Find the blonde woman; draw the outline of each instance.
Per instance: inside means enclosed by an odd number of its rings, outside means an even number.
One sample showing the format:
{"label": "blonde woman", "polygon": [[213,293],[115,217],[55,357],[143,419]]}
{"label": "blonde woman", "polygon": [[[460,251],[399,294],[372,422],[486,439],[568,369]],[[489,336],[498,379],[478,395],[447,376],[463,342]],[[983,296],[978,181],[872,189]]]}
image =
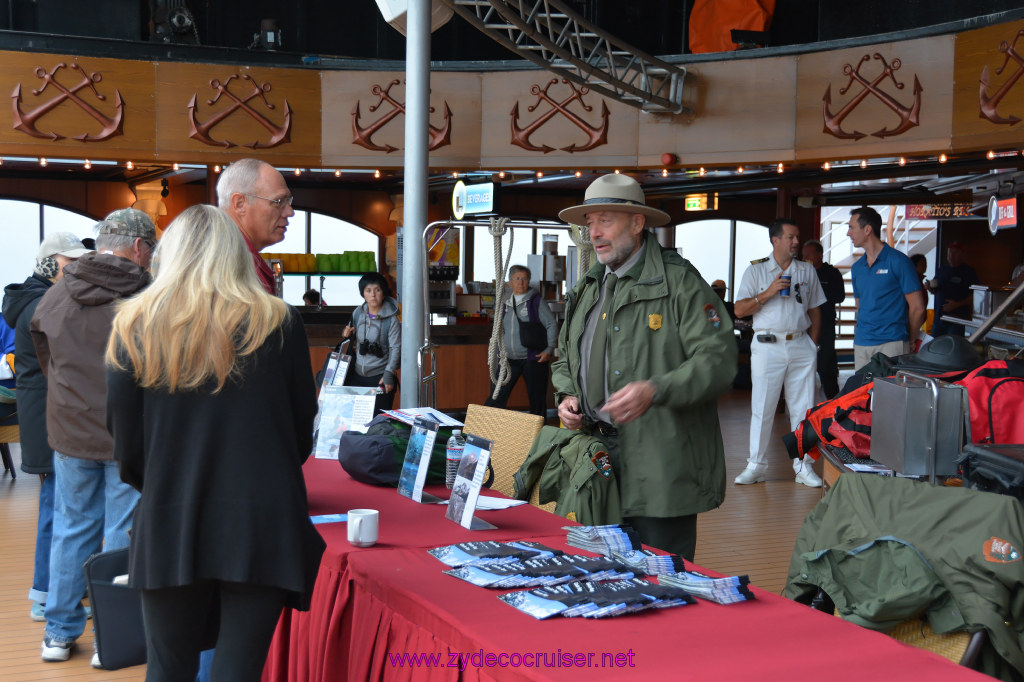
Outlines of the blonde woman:
{"label": "blonde woman", "polygon": [[219,614],[219,631],[211,673],[214,680],[258,680],[281,608],[307,609],[324,544],[309,520],[302,465],[310,452],[316,402],[305,331],[295,310],[262,289],[240,231],[222,210],[204,205],[187,209],[168,228],[154,255],[152,286],[119,307],[107,351],[108,422],[122,479],[142,492],[131,535],[129,585],[141,590],[148,649],[147,681],[195,679],[200,650],[212,644],[199,639]]}

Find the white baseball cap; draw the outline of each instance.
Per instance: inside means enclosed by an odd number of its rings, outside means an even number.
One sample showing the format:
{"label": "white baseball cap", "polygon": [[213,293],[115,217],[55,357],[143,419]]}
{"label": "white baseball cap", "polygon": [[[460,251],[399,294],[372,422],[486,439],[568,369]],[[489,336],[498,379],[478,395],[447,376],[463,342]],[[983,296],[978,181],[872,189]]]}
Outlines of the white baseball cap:
{"label": "white baseball cap", "polygon": [[40,261],[45,258],[60,255],[70,258],[78,258],[86,254],[91,253],[90,249],[85,248],[80,238],[69,232],[56,232],[47,236],[42,242],[37,253],[36,260]]}

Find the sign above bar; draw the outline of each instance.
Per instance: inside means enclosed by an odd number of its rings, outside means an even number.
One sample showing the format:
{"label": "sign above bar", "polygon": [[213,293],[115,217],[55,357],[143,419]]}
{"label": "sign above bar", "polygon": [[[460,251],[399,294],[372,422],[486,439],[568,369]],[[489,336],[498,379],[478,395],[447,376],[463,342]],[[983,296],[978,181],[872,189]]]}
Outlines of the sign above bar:
{"label": "sign above bar", "polygon": [[932,204],[920,205],[906,205],[906,218],[916,220],[951,218],[969,218],[973,217],[970,213],[972,207],[971,203],[959,202],[953,203]]}
{"label": "sign above bar", "polygon": [[1017,226],[1016,210],[1017,206],[1015,197],[1004,199],[998,199],[994,194],[989,201],[989,213],[988,215],[989,227],[991,234],[995,235],[999,230],[1010,229]]}
{"label": "sign above bar", "polygon": [[467,185],[460,180],[456,184],[453,190],[452,201],[453,215],[459,221],[467,214],[473,214],[490,213],[494,211],[494,183],[482,183]]}

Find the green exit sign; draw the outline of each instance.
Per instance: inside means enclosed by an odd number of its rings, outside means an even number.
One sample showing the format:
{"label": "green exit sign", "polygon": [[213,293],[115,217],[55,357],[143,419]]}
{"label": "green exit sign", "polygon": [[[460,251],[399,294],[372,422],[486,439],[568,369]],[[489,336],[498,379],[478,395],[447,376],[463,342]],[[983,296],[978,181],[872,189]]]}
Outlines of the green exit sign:
{"label": "green exit sign", "polygon": [[717,210],[717,193],[713,195],[713,201],[709,202],[709,194],[695,194],[685,195],[684,200],[684,211],[705,211],[710,209]]}

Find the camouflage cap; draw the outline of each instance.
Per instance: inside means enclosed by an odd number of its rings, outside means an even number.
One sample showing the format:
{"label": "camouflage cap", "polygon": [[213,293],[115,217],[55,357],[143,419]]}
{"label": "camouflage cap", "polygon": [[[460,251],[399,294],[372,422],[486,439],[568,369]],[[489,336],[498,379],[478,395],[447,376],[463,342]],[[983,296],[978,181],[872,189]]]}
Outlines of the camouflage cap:
{"label": "camouflage cap", "polygon": [[97,225],[99,235],[111,234],[153,241],[156,239],[156,228],[149,216],[145,213],[135,209],[127,208],[114,211]]}

